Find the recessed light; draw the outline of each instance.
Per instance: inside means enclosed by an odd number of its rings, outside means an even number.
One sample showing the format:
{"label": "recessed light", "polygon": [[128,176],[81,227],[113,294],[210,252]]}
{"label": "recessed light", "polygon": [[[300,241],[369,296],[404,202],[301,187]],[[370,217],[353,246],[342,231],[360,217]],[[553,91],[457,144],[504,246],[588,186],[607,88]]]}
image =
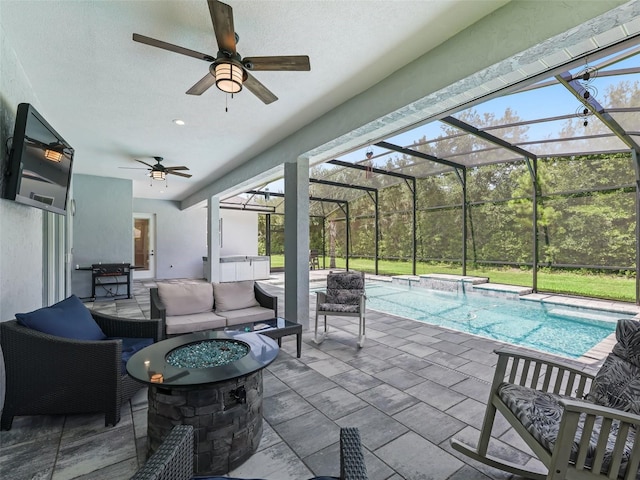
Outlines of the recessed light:
{"label": "recessed light", "polygon": [[178,119],[174,119],[173,122],[174,123],[181,126],[185,125],[185,124],[184,120]]}

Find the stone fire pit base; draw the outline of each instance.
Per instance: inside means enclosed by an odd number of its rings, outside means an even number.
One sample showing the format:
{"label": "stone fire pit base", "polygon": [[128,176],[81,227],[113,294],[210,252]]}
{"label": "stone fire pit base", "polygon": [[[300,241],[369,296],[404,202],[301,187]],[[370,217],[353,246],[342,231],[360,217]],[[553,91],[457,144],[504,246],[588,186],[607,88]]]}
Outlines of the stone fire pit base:
{"label": "stone fire pit base", "polygon": [[175,425],[187,424],[194,426],[194,474],[199,475],[219,475],[224,474],[237,467],[249,458],[258,448],[262,433],[263,414],[262,410],[263,384],[262,369],[234,379],[211,384],[180,388],[163,388],[161,384],[149,386],[148,395],[149,402],[148,415],[148,455],[152,455]]}

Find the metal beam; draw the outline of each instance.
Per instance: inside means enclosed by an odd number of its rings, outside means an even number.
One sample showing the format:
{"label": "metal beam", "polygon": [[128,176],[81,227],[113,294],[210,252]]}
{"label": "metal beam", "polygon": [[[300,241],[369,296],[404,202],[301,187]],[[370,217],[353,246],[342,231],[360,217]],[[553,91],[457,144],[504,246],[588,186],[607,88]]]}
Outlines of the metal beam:
{"label": "metal beam", "polygon": [[475,136],[479,137],[489,142],[511,151],[519,155],[533,159],[537,158],[536,155],[499,138],[451,116],[448,116],[440,120],[443,122],[460,129]]}
{"label": "metal beam", "polygon": [[634,149],[631,153],[635,172],[635,182],[636,186],[635,197],[636,235],[636,253],[635,257],[636,271],[636,305],[640,305],[640,226],[640,157],[638,151]]}
{"label": "metal beam", "polygon": [[462,275],[466,277],[467,263],[467,213],[468,209],[467,188],[467,171],[463,170],[462,174],[462,178],[460,180],[462,184],[462,195],[463,197],[462,210]]}
{"label": "metal beam", "polygon": [[525,158],[526,164],[530,173],[533,188],[532,197],[533,202],[532,205],[533,242],[532,263],[532,286],[533,292],[537,292],[537,275],[539,258],[538,231],[538,212],[537,208],[538,204],[538,193],[539,187],[537,179],[537,159],[533,159],[533,165],[529,158]]}
{"label": "metal beam", "polygon": [[312,183],[324,185],[344,188],[348,188],[370,192],[377,191],[378,189],[374,187],[370,187],[358,185],[349,184],[327,180],[321,179],[310,178],[308,182]]}
{"label": "metal beam", "polygon": [[367,171],[378,174],[384,175],[391,176],[404,179],[409,179],[414,178],[412,176],[392,171],[385,170],[373,167],[369,167],[364,165],[351,163],[339,160],[334,159],[329,161],[325,163],[340,166],[346,168],[351,168],[363,171]]}
{"label": "metal beam", "polygon": [[[311,196],[308,198],[312,201],[329,202],[327,203],[345,204],[349,202],[345,200],[332,199],[312,196]],[[269,195],[275,197],[281,198],[285,198],[285,194],[278,192],[264,192],[255,190],[251,190],[245,193],[249,194],[262,195],[264,196]]]}
{"label": "metal beam", "polygon": [[585,90],[578,80],[574,79],[570,72],[564,72],[555,78],[564,86],[586,107],[608,128],[623,142],[631,149],[637,152],[640,151],[640,146],[612,116],[606,112],[604,108],[594,97],[590,96],[586,99],[584,97]]}
{"label": "metal beam", "polygon": [[377,189],[373,193],[367,192],[369,196],[374,203],[374,217],[375,227],[374,231],[375,239],[374,245],[375,253],[375,262],[374,269],[377,276],[379,273],[379,216],[379,193]]}
{"label": "metal beam", "polygon": [[374,144],[379,147],[384,148],[408,155],[431,161],[437,163],[449,166],[454,168],[458,168],[463,169],[467,166],[458,163],[443,159],[421,152],[386,142],[382,141]]}
{"label": "metal beam", "polygon": [[[268,214],[275,213],[275,207],[271,206],[266,206],[261,208],[257,207],[247,207],[243,204],[230,204],[226,205],[220,204],[220,209],[224,209],[240,211],[245,211],[263,213]],[[229,206],[231,205],[238,205],[236,206]]]}

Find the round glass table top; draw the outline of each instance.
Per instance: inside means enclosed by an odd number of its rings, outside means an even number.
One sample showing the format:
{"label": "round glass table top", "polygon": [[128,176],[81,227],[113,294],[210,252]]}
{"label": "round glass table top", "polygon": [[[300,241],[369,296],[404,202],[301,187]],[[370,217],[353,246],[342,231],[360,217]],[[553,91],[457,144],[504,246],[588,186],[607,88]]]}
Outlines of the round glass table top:
{"label": "round glass table top", "polygon": [[[228,380],[250,374],[267,366],[277,357],[279,349],[275,340],[257,333],[236,331],[204,331],[175,337],[155,343],[135,353],[127,363],[127,372],[135,379],[148,384],[169,387],[184,387],[214,383]],[[220,357],[230,358],[234,352],[238,358],[227,362],[219,361],[211,356],[217,350]],[[190,356],[194,366],[187,366],[186,358]],[[180,351],[189,353],[179,356]],[[228,350],[220,349],[221,345]]]}

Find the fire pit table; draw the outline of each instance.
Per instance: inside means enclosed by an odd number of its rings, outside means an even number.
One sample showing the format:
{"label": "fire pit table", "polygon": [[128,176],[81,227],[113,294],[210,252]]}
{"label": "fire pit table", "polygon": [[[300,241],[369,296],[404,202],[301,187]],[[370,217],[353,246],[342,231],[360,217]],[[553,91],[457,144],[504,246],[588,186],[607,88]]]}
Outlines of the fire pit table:
{"label": "fire pit table", "polygon": [[152,455],[175,425],[188,424],[194,426],[194,472],[198,475],[218,475],[226,473],[240,465],[256,451],[262,435],[262,405],[263,389],[262,370],[277,357],[279,349],[277,343],[269,337],[255,333],[228,331],[205,331],[171,338],[154,344],[134,354],[127,363],[127,372],[134,378],[148,385],[148,429],[147,434],[148,456]]}

